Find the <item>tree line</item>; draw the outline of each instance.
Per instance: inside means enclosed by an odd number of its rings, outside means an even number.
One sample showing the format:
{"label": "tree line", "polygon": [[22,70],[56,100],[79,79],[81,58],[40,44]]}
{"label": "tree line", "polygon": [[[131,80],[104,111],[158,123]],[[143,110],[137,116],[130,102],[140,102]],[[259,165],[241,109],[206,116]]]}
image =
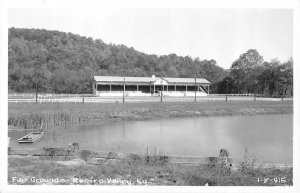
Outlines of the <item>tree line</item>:
{"label": "tree line", "polygon": [[131,76],[150,76],[153,74],[159,77],[200,77],[209,80],[212,84],[210,89],[212,93],[223,93],[227,92],[236,93],[255,92],[272,94],[282,92],[287,93],[291,93],[293,72],[292,67],[293,62],[292,59],[284,63],[274,59],[270,62],[265,62],[256,50],[250,50],[240,56],[240,58],[233,62],[232,66],[228,71],[219,66],[214,59],[194,59],[189,56],[184,57],[173,54],[159,56],[146,54],[124,45],[106,44],[100,39],[94,39],[70,33],[40,29],[30,29],[10,28],[8,40],[8,84],[9,92],[34,92],[36,80],[39,92],[52,93],[92,93],[92,77],[96,75]]}
{"label": "tree line", "polygon": [[228,75],[223,78],[223,80],[218,83],[217,90],[218,93],[252,93],[264,95],[293,95],[293,61],[291,57],[288,61],[282,63],[276,58],[271,60],[270,62],[264,61],[262,56],[255,49],[251,49],[244,53],[237,59],[233,62]]}

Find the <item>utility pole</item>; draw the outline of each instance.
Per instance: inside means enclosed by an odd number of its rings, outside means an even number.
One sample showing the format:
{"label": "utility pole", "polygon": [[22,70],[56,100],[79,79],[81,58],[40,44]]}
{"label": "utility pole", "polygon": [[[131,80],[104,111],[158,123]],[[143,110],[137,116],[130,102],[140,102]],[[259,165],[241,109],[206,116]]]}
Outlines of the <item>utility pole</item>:
{"label": "utility pole", "polygon": [[228,100],[228,95],[227,97],[228,93],[228,77],[226,80],[226,86],[227,84],[226,89],[226,103]]}
{"label": "utility pole", "polygon": [[124,76],[123,87],[123,103],[125,103],[125,78]]}
{"label": "utility pole", "polygon": [[[284,99],[283,93],[285,89],[286,88],[282,88],[281,91],[281,96],[282,101],[283,103]],[[282,84],[283,85],[284,85],[282,81],[281,80]]]}
{"label": "utility pole", "polygon": [[293,77],[291,77],[291,90],[290,93],[292,97],[293,95]]}
{"label": "utility pole", "polygon": [[197,102],[196,95],[196,86],[197,88],[196,83],[196,77],[195,79],[195,102]]}
{"label": "utility pole", "polygon": [[84,97],[85,87],[83,82],[83,98],[82,103],[84,103],[84,99],[85,95]]}
{"label": "utility pole", "polygon": [[68,77],[68,92],[69,90],[68,94],[72,93],[71,92],[70,85],[70,79]]}
{"label": "utility pole", "polygon": [[38,95],[38,91],[37,76],[37,69],[38,55],[36,56],[35,71],[35,85],[36,89],[35,87],[36,93],[36,103],[38,103],[38,97],[37,99]]}
{"label": "utility pole", "polygon": [[161,76],[161,102],[163,102],[162,96],[162,92],[163,80]]}

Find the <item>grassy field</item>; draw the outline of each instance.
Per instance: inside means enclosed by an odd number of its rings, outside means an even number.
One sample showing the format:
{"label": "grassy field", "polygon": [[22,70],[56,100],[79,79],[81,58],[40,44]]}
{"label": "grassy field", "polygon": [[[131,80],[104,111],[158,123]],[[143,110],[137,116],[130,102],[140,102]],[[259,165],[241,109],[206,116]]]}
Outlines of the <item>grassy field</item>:
{"label": "grassy field", "polygon": [[233,101],[230,102],[201,102],[195,103],[191,102],[181,103],[136,103],[114,104],[96,104],[86,103],[84,104],[64,103],[20,104],[22,103],[16,104],[9,103],[8,108],[8,125],[16,128],[25,129],[38,129],[47,126],[57,126],[91,120],[101,120],[105,121],[112,120],[142,120],[163,118],[186,117],[215,116],[238,115],[250,115],[273,114],[282,114],[293,113],[293,101],[275,102],[269,102]]}
{"label": "grassy field", "polygon": [[[160,185],[191,186],[201,186],[205,185],[214,186],[274,186],[293,185],[293,169],[260,169],[245,168],[230,172],[226,172],[218,167],[212,168],[196,166],[188,166],[152,163],[132,162],[123,161],[113,162],[109,161],[99,165],[90,165],[80,162],[73,164],[66,162],[50,160],[42,160],[38,158],[28,157],[10,156],[8,160],[8,184],[29,184],[33,185],[40,184],[84,184],[107,185]],[[60,181],[49,181],[37,182],[37,179],[47,180],[56,179]],[[263,180],[268,178],[268,181]]]}

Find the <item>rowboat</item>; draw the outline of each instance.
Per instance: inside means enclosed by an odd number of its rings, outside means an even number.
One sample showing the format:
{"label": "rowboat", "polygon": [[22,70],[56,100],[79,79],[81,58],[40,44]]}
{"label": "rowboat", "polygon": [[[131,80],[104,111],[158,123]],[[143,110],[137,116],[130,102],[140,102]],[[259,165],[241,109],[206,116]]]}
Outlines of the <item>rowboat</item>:
{"label": "rowboat", "polygon": [[34,143],[41,139],[43,137],[44,133],[45,132],[32,132],[34,133],[30,133],[26,135],[19,139],[18,140],[19,143]]}

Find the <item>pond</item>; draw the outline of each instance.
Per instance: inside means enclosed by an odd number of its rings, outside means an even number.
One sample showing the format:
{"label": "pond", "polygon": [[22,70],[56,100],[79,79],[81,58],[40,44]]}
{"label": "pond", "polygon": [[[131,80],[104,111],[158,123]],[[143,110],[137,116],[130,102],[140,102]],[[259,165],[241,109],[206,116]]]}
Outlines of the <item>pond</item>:
{"label": "pond", "polygon": [[30,132],[9,132],[12,147],[29,148],[51,146],[58,146],[67,147],[69,142],[78,142],[81,149],[86,149],[98,151],[135,152],[144,155],[148,146],[151,155],[154,153],[154,148],[157,147],[160,154],[169,155],[204,156],[218,156],[220,148],[227,148],[236,163],[243,158],[246,150],[250,158],[255,158],[257,162],[292,164],[293,140],[293,114],[286,115],[270,115],[248,116],[203,117],[167,119],[157,120],[113,122],[105,123],[95,121],[77,125],[71,125],[59,130],[50,130],[41,141],[34,144],[18,144],[17,139]]}

